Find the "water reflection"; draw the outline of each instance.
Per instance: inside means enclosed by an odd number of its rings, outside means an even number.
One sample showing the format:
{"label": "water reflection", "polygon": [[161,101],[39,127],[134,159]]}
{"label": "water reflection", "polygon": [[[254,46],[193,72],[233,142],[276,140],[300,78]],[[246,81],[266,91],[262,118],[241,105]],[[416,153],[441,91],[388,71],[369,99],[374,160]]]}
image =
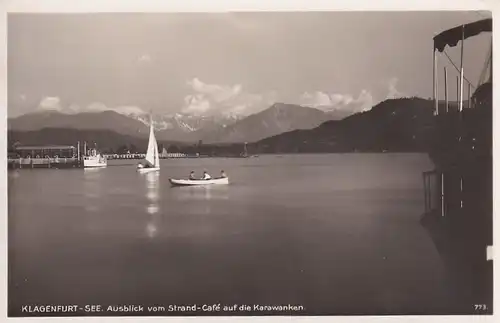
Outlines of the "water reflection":
{"label": "water reflection", "polygon": [[158,223],[160,219],[160,209],[158,201],[159,201],[159,192],[160,176],[159,172],[145,173],[146,194],[145,194],[147,201],[146,208],[146,212],[151,216],[146,226],[146,233],[149,238],[153,238],[157,236],[158,232]]}
{"label": "water reflection", "polygon": [[205,186],[196,186],[176,187],[171,189],[171,193],[173,198],[178,201],[189,201],[188,205],[191,205],[191,212],[208,215],[212,213],[212,208],[216,204],[212,203],[221,200],[228,200],[228,185],[207,185]]}
{"label": "water reflection", "polygon": [[10,171],[8,173],[8,177],[13,178],[18,178],[20,175],[20,171],[18,169],[14,169],[16,170]]}
{"label": "water reflection", "polygon": [[176,187],[172,189],[172,193],[174,198],[181,201],[190,200],[227,200],[229,191],[228,190],[228,185],[208,185],[204,186],[194,186]]}
{"label": "water reflection", "polygon": [[83,178],[83,193],[85,200],[84,209],[88,212],[95,212],[99,211],[99,203],[97,202],[101,197],[101,183],[100,183],[102,175],[101,169],[89,168],[91,169],[84,169]]}
{"label": "water reflection", "polygon": [[146,186],[146,196],[148,200],[152,203],[156,203],[158,201],[159,197],[159,172],[150,172],[152,173],[147,173],[145,174]]}

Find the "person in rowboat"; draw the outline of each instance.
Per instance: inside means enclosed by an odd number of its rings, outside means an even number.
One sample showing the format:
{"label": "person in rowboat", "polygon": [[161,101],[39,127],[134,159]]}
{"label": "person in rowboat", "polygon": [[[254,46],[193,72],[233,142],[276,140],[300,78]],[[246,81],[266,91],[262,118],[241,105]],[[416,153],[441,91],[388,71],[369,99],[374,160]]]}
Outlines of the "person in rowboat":
{"label": "person in rowboat", "polygon": [[211,176],[206,172],[208,171],[204,171],[203,179],[206,180],[210,180],[211,178]]}
{"label": "person in rowboat", "polygon": [[221,176],[219,177],[224,178],[228,177],[227,176],[225,172],[223,171],[225,170],[221,170]]}
{"label": "person in rowboat", "polygon": [[194,170],[193,172],[192,170],[189,176],[189,179],[192,180],[196,180],[195,174]]}

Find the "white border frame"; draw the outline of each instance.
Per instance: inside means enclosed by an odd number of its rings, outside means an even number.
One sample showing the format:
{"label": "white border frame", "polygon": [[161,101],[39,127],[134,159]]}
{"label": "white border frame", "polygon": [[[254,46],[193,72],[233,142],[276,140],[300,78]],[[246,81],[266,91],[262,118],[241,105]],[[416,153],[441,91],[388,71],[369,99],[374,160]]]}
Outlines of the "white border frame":
{"label": "white border frame", "polygon": [[[329,0],[179,0],[0,0],[0,44],[0,87],[0,127],[6,131],[7,125],[7,12],[173,12],[213,12],[236,11],[319,11],[345,10],[354,11],[465,10],[493,11],[493,53],[497,57],[500,32],[499,18],[500,1],[495,0]],[[13,320],[20,322],[86,321],[97,322],[101,321],[118,322],[126,321],[135,322],[147,322],[161,320],[172,322],[201,319],[207,321],[259,320],[264,321],[298,320],[305,321],[315,320],[327,322],[335,321],[344,322],[365,322],[369,321],[384,322],[397,320],[426,322],[430,321],[449,322],[468,322],[473,321],[494,322],[500,311],[500,298],[496,292],[499,286],[498,267],[494,265],[494,311],[497,315],[487,316],[348,316],[295,317],[281,316],[251,317],[163,317],[157,318],[135,317],[115,317],[39,318],[7,318],[7,167],[0,167],[0,186],[2,190],[0,214],[0,239],[1,243],[0,256],[5,260],[0,267],[0,320]],[[498,144],[494,139],[494,192],[497,191],[498,184],[497,159]],[[7,141],[5,136],[0,137],[0,153],[2,164],[6,164]],[[493,223],[494,237],[499,231],[500,222],[496,221],[496,212],[500,206],[500,199],[494,199],[494,219]],[[498,137],[500,133],[496,127],[500,114],[493,110],[493,138]],[[500,71],[496,63],[493,75],[494,83],[500,84]],[[500,107],[499,91],[494,91],[493,95],[494,107]],[[498,246],[493,251],[493,258],[498,260]]]}

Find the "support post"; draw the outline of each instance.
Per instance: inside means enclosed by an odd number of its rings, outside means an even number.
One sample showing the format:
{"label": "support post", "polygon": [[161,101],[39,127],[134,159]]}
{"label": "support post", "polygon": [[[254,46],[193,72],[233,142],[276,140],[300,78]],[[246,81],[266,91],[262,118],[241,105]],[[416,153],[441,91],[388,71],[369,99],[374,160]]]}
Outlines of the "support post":
{"label": "support post", "polygon": [[424,214],[426,214],[428,213],[428,209],[427,192],[427,183],[426,172],[422,173],[424,192]]}
{"label": "support post", "polygon": [[460,80],[459,85],[460,83],[459,96],[459,111],[461,112],[463,109],[463,81],[464,73],[463,68],[461,68],[460,75]]}
{"label": "support post", "polygon": [[438,88],[437,75],[436,77],[437,71],[437,54],[435,49],[433,46],[433,96],[435,107],[435,115],[437,115],[439,114],[438,107]]}
{"label": "support post", "polygon": [[471,98],[471,85],[469,81],[468,86],[468,106],[469,110],[472,106],[471,103],[472,105]]}
{"label": "support post", "polygon": [[445,96],[445,110],[447,114],[449,109],[448,102],[448,88],[447,73],[447,69],[448,68],[444,67],[444,78]]}
{"label": "support post", "polygon": [[489,82],[493,83],[493,57],[492,53],[493,47],[493,38],[491,38],[490,49],[490,58],[489,56],[490,62],[490,71]]}
{"label": "support post", "polygon": [[460,98],[459,105],[459,111],[461,112],[463,109],[463,86],[464,72],[463,68],[464,54],[464,30],[465,28],[463,24],[462,27],[462,31],[461,50],[461,58],[460,77],[460,93],[459,100]]}
{"label": "support post", "polygon": [[445,215],[445,209],[444,192],[444,174],[445,173],[441,172],[441,216],[444,217]]}
{"label": "support post", "polygon": [[460,208],[463,208],[463,178],[461,175],[460,180]]}

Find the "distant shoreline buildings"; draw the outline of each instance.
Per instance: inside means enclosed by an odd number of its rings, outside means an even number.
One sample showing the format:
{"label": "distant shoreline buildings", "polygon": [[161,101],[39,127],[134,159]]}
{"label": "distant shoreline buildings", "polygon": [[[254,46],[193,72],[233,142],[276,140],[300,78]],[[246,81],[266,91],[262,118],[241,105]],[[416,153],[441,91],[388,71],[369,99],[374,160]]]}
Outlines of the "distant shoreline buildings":
{"label": "distant shoreline buildings", "polygon": [[[80,158],[80,153],[79,148],[71,145],[41,145],[39,146],[32,145],[28,146],[16,146],[8,154],[8,168],[72,168],[81,167]],[[132,153],[129,151],[124,154],[102,154],[108,159],[141,159],[145,158],[145,153]],[[199,153],[192,155],[180,152],[168,153],[164,147],[159,157],[163,159],[170,158],[196,158],[201,157]]]}
{"label": "distant shoreline buildings", "polygon": [[[125,154],[104,154],[105,157],[109,159],[140,159],[145,158],[146,154],[142,153],[132,153],[129,151]],[[186,158],[199,157],[199,154],[193,155],[189,155],[185,153],[178,152],[172,153],[168,153],[165,147],[163,149],[159,156],[161,159],[170,158]]]}

